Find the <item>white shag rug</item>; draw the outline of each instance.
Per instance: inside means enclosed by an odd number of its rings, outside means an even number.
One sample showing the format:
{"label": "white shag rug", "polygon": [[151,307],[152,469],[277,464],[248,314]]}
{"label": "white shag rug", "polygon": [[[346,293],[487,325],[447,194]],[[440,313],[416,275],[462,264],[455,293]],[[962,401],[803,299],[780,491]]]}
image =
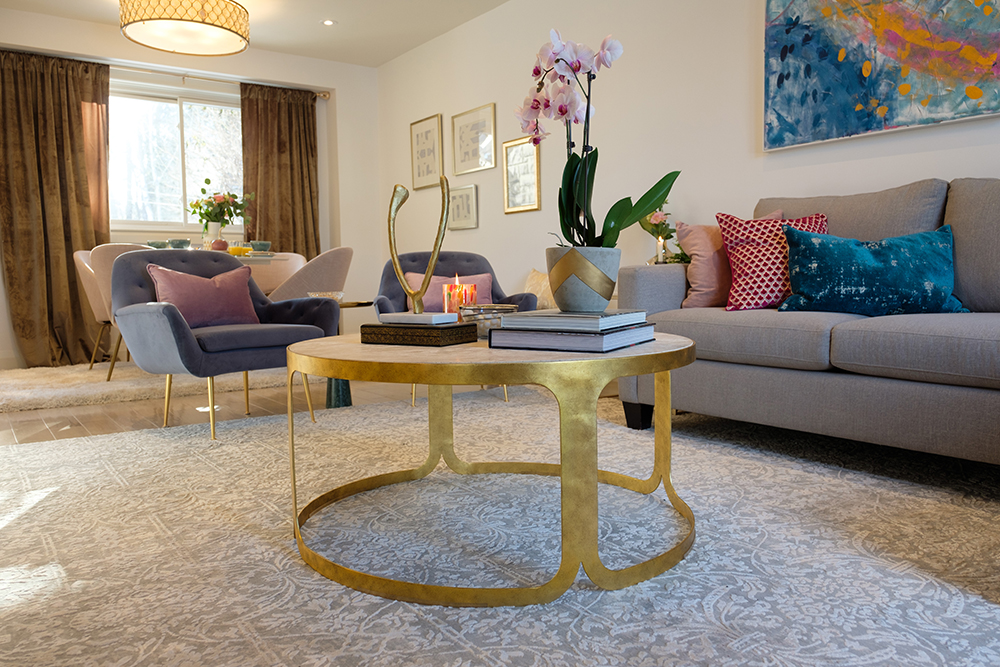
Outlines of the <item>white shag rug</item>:
{"label": "white shag rug", "polygon": [[[165,389],[165,376],[145,373],[132,362],[120,362],[116,363],[111,382],[106,381],[110,362],[96,363],[91,371],[88,364],[54,367],[40,367],[0,371],[0,413],[49,408],[100,404],[156,398],[163,398]],[[173,376],[171,394],[176,397],[207,393],[206,379],[177,374]],[[286,369],[279,368],[249,372],[250,389],[284,386],[286,382]],[[215,383],[216,392],[243,390],[242,373],[217,376]],[[309,378],[314,382],[325,382],[325,378]]]}
{"label": "white shag rug", "polygon": [[[352,591],[322,577],[303,563],[292,538],[286,418],[275,416],[221,423],[214,443],[201,425],[0,447],[0,665],[300,665],[468,667],[693,666],[980,666],[1000,664],[1000,577],[997,566],[1000,483],[994,467],[691,416],[675,420],[673,479],[677,490],[695,512],[698,536],[692,550],[673,570],[619,592],[597,589],[582,574],[567,593],[551,604],[521,608],[459,609],[402,603]],[[559,493],[556,479],[513,475],[461,476],[439,468],[429,478],[356,496],[311,518],[306,527],[312,544],[343,563],[415,581],[491,585],[544,581],[558,567]],[[411,466],[427,454],[426,400],[413,409],[403,402],[319,411],[317,424],[295,417],[300,498],[304,501],[349,479]],[[558,460],[557,406],[549,395],[513,388],[510,404],[497,389],[455,396],[456,450],[469,460]],[[678,527],[660,492],[648,498],[610,487],[600,492],[602,558],[617,568],[673,541]],[[599,422],[601,466],[628,473],[649,471],[653,434]]]}

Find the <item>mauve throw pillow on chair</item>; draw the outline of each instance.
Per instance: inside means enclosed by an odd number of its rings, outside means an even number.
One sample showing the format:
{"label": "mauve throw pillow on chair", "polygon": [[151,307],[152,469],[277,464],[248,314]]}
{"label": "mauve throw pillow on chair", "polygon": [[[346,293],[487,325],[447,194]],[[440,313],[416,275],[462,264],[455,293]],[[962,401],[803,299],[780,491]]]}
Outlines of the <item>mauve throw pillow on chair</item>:
{"label": "mauve throw pillow on chair", "polygon": [[719,213],[717,218],[730,263],[733,280],[726,309],[730,311],[758,309],[776,307],[791,294],[788,273],[787,241],[782,230],[783,224],[804,231],[819,233],[827,233],[827,217],[821,214],[790,220],[761,219],[743,220],[730,215]]}
{"label": "mauve throw pillow on chair", "polygon": [[903,314],[968,312],[954,295],[953,240],[950,225],[935,230],[870,242],[800,231],[786,226],[784,230],[789,248],[789,270],[792,293],[778,310],[784,311],[819,311],[852,313],[871,316]]}
{"label": "mauve throw pillow on chair", "polygon": [[[443,285],[455,282],[455,277],[439,276],[431,276],[429,287],[422,300],[425,312],[443,312]],[[477,304],[492,304],[492,275],[488,273],[458,276],[460,284],[476,284],[476,290]],[[419,289],[425,275],[407,271],[404,275],[411,289]],[[408,296],[407,301],[407,309],[412,310],[412,301]]]}
{"label": "mauve throw pillow on chair", "polygon": [[[722,239],[720,228],[716,225],[691,225],[681,222],[676,223],[678,245],[691,259],[686,275],[690,287],[680,307],[685,308],[719,307],[726,305],[732,282],[732,275],[729,262]],[[777,210],[761,219],[780,219],[783,211]]]}
{"label": "mauve throw pillow on chair", "polygon": [[210,279],[173,270],[150,263],[146,268],[154,283],[158,301],[174,304],[191,328],[232,324],[260,324],[250,296],[249,285],[251,267],[245,266],[217,275]]}

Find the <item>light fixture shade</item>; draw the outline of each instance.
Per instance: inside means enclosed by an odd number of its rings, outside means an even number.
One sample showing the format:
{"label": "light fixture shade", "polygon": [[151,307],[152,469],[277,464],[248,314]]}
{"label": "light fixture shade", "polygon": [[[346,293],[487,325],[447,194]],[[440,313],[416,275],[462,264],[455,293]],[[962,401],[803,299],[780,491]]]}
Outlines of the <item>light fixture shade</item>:
{"label": "light fixture shade", "polygon": [[179,54],[213,56],[237,54],[245,50],[249,43],[249,14],[243,6],[231,0],[120,0],[120,17],[122,34],[128,39],[142,45],[155,49]]}

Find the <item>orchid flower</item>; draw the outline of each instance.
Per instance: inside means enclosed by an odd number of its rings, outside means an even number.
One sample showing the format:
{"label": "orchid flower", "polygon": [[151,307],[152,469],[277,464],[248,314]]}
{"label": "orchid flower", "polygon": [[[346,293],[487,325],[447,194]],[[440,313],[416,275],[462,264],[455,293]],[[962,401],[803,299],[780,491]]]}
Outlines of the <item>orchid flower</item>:
{"label": "orchid flower", "polygon": [[562,40],[560,32],[554,28],[550,30],[551,51],[557,56],[561,53],[565,46],[565,44]]}
{"label": "orchid flower", "polygon": [[552,101],[552,119],[558,121],[571,121],[575,118],[578,109],[582,104],[582,100],[579,94],[575,89],[568,85],[563,85]]}
{"label": "orchid flower", "polygon": [[594,67],[595,53],[588,47],[569,40],[555,62],[555,72],[569,80],[574,80],[578,74],[590,72]]}
{"label": "orchid flower", "polygon": [[611,63],[619,58],[623,53],[623,47],[619,41],[611,38],[609,34],[602,42],[600,49],[597,54],[595,62],[595,70],[600,72],[601,66],[611,68]]}
{"label": "orchid flower", "polygon": [[[581,101],[579,104],[572,120],[574,124],[581,124],[586,121],[587,111],[587,105]],[[595,113],[595,109],[592,104],[589,108],[589,113],[590,117],[593,117]]]}

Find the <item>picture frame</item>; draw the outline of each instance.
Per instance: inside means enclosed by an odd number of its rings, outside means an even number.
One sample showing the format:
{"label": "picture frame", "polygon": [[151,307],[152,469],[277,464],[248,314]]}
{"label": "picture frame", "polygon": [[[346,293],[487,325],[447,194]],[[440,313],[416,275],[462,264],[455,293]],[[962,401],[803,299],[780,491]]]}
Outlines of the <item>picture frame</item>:
{"label": "picture frame", "polygon": [[540,210],[540,147],[532,142],[533,137],[529,136],[503,143],[504,212],[504,214]]}
{"label": "picture frame", "polygon": [[453,171],[455,176],[496,167],[495,154],[495,103],[490,103],[480,107],[452,116],[453,144]]}
{"label": "picture frame", "polygon": [[448,230],[478,229],[478,189],[476,184],[450,188]]}
{"label": "picture frame", "polygon": [[410,124],[412,177],[414,190],[438,186],[440,177],[443,173],[442,124],[442,117],[440,113],[414,122]]}

